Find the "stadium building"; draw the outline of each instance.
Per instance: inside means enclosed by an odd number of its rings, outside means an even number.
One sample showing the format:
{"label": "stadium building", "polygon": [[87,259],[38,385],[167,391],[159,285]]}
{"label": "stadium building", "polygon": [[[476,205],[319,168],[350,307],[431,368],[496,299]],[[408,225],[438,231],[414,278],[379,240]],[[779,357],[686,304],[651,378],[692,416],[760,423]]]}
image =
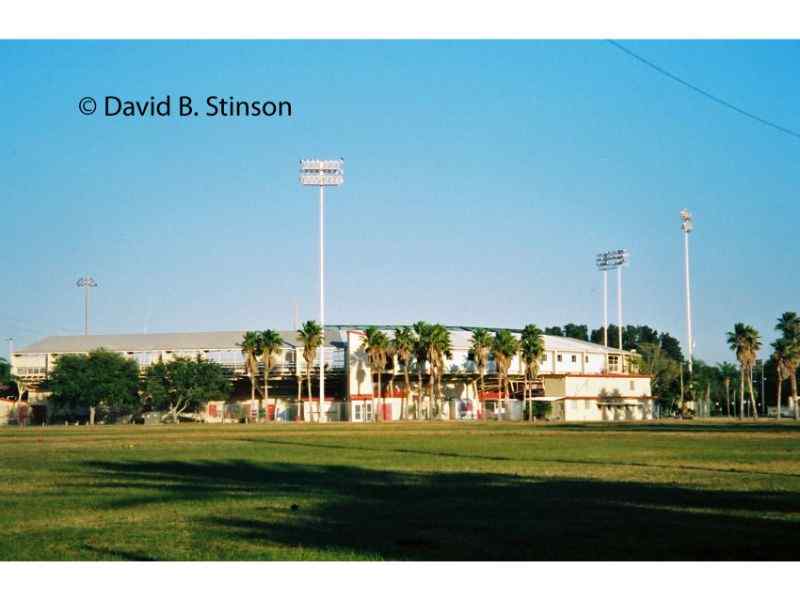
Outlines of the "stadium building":
{"label": "stadium building", "polygon": [[[512,392],[506,400],[491,355],[485,372],[483,392],[478,386],[479,374],[469,352],[473,327],[448,327],[453,351],[443,370],[442,411],[433,418],[468,420],[488,418],[514,420],[523,419],[523,398],[535,397],[537,410],[550,420],[581,421],[641,420],[653,418],[654,406],[649,376],[638,374],[632,353],[572,338],[544,335],[545,354],[539,366],[539,376],[525,389],[519,357],[514,358],[508,373]],[[407,418],[427,418],[430,405],[428,401],[427,368],[422,365],[423,385],[420,399],[417,364],[410,364],[411,393],[406,403],[404,367],[394,358],[382,374],[383,394],[378,394],[376,374],[371,371],[363,344],[365,325],[335,325],[325,327],[325,364],[326,396],[321,403],[318,394],[319,370],[318,359],[312,365],[312,395],[307,394],[302,344],[295,331],[280,331],[284,345],[269,375],[269,402],[265,407],[267,420],[295,421],[302,412],[305,421],[348,421],[399,420],[405,404]],[[211,423],[240,418],[258,418],[258,401],[253,402],[240,344],[245,331],[225,332],[67,336],[48,337],[14,352],[11,358],[12,373],[25,383],[25,418],[32,423],[47,422],[56,413],[43,383],[61,356],[105,348],[132,358],[142,369],[159,360],[168,361],[176,357],[200,357],[224,365],[235,385],[230,402],[209,402],[191,417]],[[395,326],[379,326],[391,338]],[[259,378],[263,378],[263,364],[259,364]],[[520,331],[510,330],[518,338]]]}

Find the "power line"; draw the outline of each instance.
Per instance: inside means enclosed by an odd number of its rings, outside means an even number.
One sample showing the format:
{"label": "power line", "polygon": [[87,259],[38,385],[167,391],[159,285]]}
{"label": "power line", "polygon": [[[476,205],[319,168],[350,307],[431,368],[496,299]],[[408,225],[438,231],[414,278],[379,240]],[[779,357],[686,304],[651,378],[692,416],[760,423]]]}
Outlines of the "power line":
{"label": "power line", "polygon": [[610,39],[606,41],[615,47],[663,75],[683,85],[707,98],[732,110],[744,116],[796,138],[800,139],[800,133],[742,109],[690,83],[671,73],[652,62],[635,53],[616,41]]}

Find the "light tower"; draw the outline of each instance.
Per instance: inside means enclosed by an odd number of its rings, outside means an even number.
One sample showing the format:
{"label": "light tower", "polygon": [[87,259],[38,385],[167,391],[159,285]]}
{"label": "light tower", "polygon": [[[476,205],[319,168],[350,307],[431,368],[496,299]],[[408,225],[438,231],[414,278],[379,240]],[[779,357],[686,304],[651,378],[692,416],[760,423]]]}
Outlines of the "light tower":
{"label": "light tower", "polygon": [[686,312],[687,324],[687,332],[688,368],[690,379],[692,374],[693,339],[692,326],[691,304],[690,281],[689,244],[689,234],[693,229],[693,219],[692,215],[687,209],[683,209],[680,213],[681,222],[681,228],[684,234],[684,251]]}
{"label": "light tower", "polygon": [[[628,261],[629,254],[626,249],[617,250],[600,253],[596,256],[596,265],[599,270],[603,272],[604,316],[604,346],[608,347],[608,338],[607,333],[608,323],[607,288],[607,272],[612,269],[617,269],[618,289],[617,297],[619,330],[618,337],[620,356],[620,366],[622,366],[622,335],[623,331],[622,312],[622,267],[626,265]],[[608,372],[608,367],[607,350],[606,351],[606,369]]]}
{"label": "light tower", "polygon": [[304,159],[300,161],[300,184],[308,186],[318,186],[320,194],[319,199],[319,250],[320,282],[319,292],[320,306],[320,325],[322,329],[322,342],[319,349],[320,387],[319,420],[324,422],[325,384],[325,331],[324,308],[324,187],[329,186],[340,186],[344,180],[344,162],[342,158],[334,160]]}
{"label": "light tower", "polygon": [[92,277],[87,275],[77,280],[76,285],[79,287],[83,287],[85,291],[85,322],[84,335],[89,335],[89,292],[90,288],[99,286]]}
{"label": "light tower", "polygon": [[693,216],[686,208],[679,212],[681,220],[681,226],[684,236],[684,263],[687,333],[688,378],[688,393],[689,401],[694,401],[692,384],[693,366],[693,341],[691,307],[690,278],[689,247],[689,234],[693,229]]}

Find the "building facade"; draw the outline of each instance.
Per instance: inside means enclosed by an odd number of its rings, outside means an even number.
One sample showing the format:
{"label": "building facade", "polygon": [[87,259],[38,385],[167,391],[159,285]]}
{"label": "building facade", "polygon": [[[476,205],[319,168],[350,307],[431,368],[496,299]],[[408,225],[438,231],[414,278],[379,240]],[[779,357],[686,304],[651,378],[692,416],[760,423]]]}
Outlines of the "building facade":
{"label": "building facade", "polygon": [[[479,385],[479,374],[470,356],[471,327],[448,327],[453,349],[442,370],[442,388],[431,403],[426,365],[408,364],[411,387],[405,390],[405,367],[394,357],[381,374],[382,390],[377,391],[377,373],[372,372],[364,347],[365,325],[342,325],[325,327],[326,399],[318,396],[319,366],[317,358],[311,366],[311,388],[309,392],[302,344],[294,331],[280,331],[284,344],[274,368],[270,372],[269,401],[265,407],[267,420],[288,421],[302,420],[368,422],[376,420],[427,418],[463,420],[497,419],[518,420],[523,418],[526,400],[535,399],[536,411],[550,420],[583,421],[639,420],[653,418],[654,400],[651,393],[649,376],[637,374],[634,354],[572,338],[544,335],[545,354],[539,365],[539,376],[526,386],[519,357],[513,358],[509,372],[511,394],[506,398],[491,356],[485,372],[483,390]],[[74,336],[49,337],[14,352],[11,358],[12,373],[26,383],[27,418],[45,422],[55,413],[44,383],[61,355],[86,353],[100,347],[134,359],[142,369],[157,361],[169,361],[176,357],[199,357],[222,364],[230,375],[235,387],[230,402],[210,402],[193,418],[210,422],[232,420],[231,414],[255,419],[259,417],[258,404],[250,401],[250,385],[240,347],[244,331],[221,332]],[[394,326],[379,327],[391,338]],[[261,378],[264,366],[259,364]]]}

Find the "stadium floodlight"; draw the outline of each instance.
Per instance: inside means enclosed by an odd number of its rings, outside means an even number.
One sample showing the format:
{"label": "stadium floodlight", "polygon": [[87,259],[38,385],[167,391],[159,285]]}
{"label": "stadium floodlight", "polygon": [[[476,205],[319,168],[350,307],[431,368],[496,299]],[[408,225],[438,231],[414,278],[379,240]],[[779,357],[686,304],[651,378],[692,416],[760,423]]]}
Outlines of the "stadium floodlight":
{"label": "stadium floodlight", "polygon": [[320,193],[319,216],[319,245],[320,285],[319,289],[320,297],[320,325],[322,329],[322,342],[319,349],[320,381],[319,421],[325,421],[325,330],[324,307],[324,187],[329,186],[338,186],[344,183],[344,160],[340,158],[332,160],[306,159],[300,161],[300,184],[307,186],[318,186]]}
{"label": "stadium floodlight", "polygon": [[99,286],[97,283],[92,277],[87,275],[78,279],[76,283],[77,287],[83,287],[85,291],[85,320],[84,335],[88,335],[89,331],[89,292],[90,288]]}
{"label": "stadium floodlight", "polygon": [[681,226],[684,236],[684,267],[686,304],[688,355],[688,367],[690,379],[692,375],[693,338],[692,327],[691,302],[690,285],[689,240],[689,233],[693,231],[693,216],[686,208],[679,212],[681,220]]}
{"label": "stadium floodlight", "polygon": [[[622,366],[622,350],[623,352],[622,341],[623,326],[622,317],[622,268],[628,264],[629,252],[624,249],[620,249],[597,254],[596,259],[596,266],[604,273],[604,345],[608,347],[607,330],[608,325],[607,310],[607,274],[608,270],[617,269],[618,301],[618,316],[619,326],[618,336],[620,356],[620,366]],[[608,370],[608,363],[605,368]]]}

